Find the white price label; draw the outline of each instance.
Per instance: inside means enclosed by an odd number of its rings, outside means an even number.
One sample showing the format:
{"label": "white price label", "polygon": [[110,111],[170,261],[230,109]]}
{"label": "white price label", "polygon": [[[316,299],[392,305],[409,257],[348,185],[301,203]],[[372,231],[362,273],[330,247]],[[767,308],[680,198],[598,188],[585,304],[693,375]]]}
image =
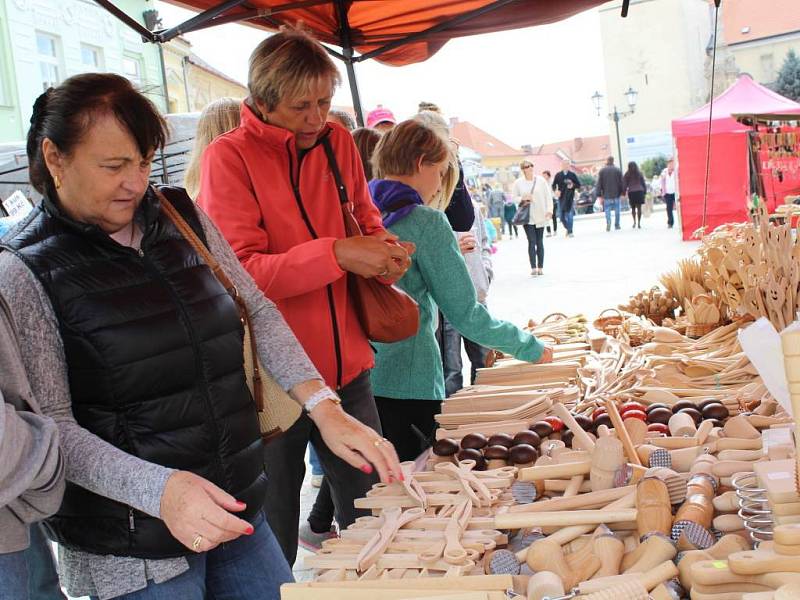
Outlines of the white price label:
{"label": "white price label", "polygon": [[18,220],[22,220],[32,209],[34,207],[21,191],[17,190],[4,200],[2,202],[4,208],[11,218]]}

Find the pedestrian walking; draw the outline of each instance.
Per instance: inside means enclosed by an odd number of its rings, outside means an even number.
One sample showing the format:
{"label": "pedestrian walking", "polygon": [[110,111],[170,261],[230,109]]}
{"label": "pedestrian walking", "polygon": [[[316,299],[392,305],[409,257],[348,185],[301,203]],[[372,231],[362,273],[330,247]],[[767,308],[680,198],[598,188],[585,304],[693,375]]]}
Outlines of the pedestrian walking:
{"label": "pedestrian walking", "polygon": [[[552,234],[551,231],[551,226],[548,222],[546,226],[546,236],[549,237],[556,235],[558,218],[558,194],[554,192],[553,194],[552,209]],[[549,185],[551,185],[552,179],[552,173],[548,170],[543,170],[542,175]]]}
{"label": "pedestrian walking", "polygon": [[623,177],[624,193],[628,198],[632,213],[634,228],[641,228],[642,208],[645,200],[646,184],[644,177],[638,167],[636,162],[631,161],[628,165],[628,169]]}
{"label": "pedestrian walking", "polygon": [[551,217],[552,197],[552,191],[546,180],[540,176],[536,176],[533,171],[533,164],[527,161],[523,161],[520,166],[523,175],[514,182],[512,196],[521,209],[527,206],[529,207],[527,222],[522,224],[528,240],[528,252],[531,269],[531,276],[539,276],[543,274],[544,252],[544,230],[546,225]]}
{"label": "pedestrian walking", "polygon": [[488,200],[489,218],[503,218],[505,204],[506,202],[506,197],[499,184],[496,185],[496,186],[489,194]]}
{"label": "pedestrian walking", "polygon": [[674,225],[674,214],[673,214],[676,198],[676,173],[673,159],[669,159],[667,166],[661,173],[661,188],[666,206],[667,214],[667,220],[668,228],[672,229]]}
{"label": "pedestrian walking", "polygon": [[512,198],[508,197],[505,200],[503,212],[503,217],[504,229],[506,223],[508,227],[509,238],[511,238],[513,231],[513,237],[518,239],[518,226],[513,221],[515,215],[517,210],[517,206],[514,202]]}
{"label": "pedestrian walking", "polygon": [[615,214],[614,225],[616,231],[620,229],[620,208],[621,199],[624,189],[623,179],[621,170],[614,165],[614,158],[609,156],[606,162],[606,166],[601,169],[598,175],[597,188],[597,196],[601,201],[604,208],[607,226],[606,229],[607,232],[611,230],[611,211],[613,210]]}
{"label": "pedestrian walking", "polygon": [[573,237],[573,225],[575,210],[575,197],[576,191],[580,189],[580,182],[576,173],[570,169],[570,160],[562,160],[562,170],[557,173],[553,179],[552,188],[558,196],[559,217],[565,229],[567,237]]}

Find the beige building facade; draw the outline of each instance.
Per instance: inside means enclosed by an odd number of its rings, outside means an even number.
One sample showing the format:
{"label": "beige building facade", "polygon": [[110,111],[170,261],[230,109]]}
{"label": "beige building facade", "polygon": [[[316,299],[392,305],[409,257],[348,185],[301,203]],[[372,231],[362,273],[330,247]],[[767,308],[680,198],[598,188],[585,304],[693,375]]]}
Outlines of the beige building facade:
{"label": "beige building facade", "polygon": [[769,85],[774,83],[790,49],[800,54],[800,2],[796,0],[762,0],[755,2],[748,0],[726,0],[721,7],[721,18],[724,28],[722,37],[727,50],[733,58],[738,72],[748,73],[758,83]]}
{"label": "beige building facade", "polygon": [[169,113],[176,113],[201,111],[208,103],[222,97],[230,97],[241,99],[249,95],[246,86],[215,69],[191,52],[191,43],[180,37],[163,45],[164,59],[169,99]]}
{"label": "beige building facade", "polygon": [[[639,160],[660,154],[671,155],[671,121],[689,113],[707,101],[709,88],[706,70],[712,31],[712,4],[705,0],[631,0],[628,18],[621,18],[621,1],[615,0],[600,7],[600,17],[607,95],[601,108],[601,119],[616,107],[621,112],[630,110],[624,93],[631,87],[638,92],[635,112],[619,121],[623,161]],[[609,134],[613,156],[619,156],[614,123],[609,118]]]}

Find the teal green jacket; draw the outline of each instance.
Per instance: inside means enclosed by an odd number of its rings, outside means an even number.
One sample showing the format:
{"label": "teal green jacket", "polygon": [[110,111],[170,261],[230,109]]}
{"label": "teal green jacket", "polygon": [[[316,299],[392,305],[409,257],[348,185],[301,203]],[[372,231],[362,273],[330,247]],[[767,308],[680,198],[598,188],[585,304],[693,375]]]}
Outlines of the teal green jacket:
{"label": "teal green jacket", "polygon": [[405,399],[444,400],[444,381],[441,355],[435,336],[438,320],[438,307],[453,326],[465,337],[484,346],[502,351],[522,360],[536,362],[543,352],[543,344],[534,337],[508,322],[494,319],[477,300],[476,293],[454,234],[443,212],[417,205],[407,216],[389,227],[401,240],[416,243],[416,251],[412,257],[412,265],[397,285],[418,302],[420,311],[420,328],[416,336],[391,344],[376,343],[376,364],[370,375],[374,396]]}

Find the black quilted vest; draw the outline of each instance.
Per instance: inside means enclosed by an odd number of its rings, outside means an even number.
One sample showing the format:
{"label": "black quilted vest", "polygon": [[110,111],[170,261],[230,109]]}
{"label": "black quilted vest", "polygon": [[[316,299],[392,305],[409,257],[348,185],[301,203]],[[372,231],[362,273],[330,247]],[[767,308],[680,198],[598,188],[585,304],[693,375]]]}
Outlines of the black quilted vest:
{"label": "black quilted vest", "polygon": [[[210,270],[161,211],[157,199],[148,191],[136,215],[145,232],[140,251],[119,245],[96,226],[71,221],[46,198],[13,238],[6,238],[2,246],[18,255],[42,283],[56,313],[66,358],[73,413],[79,425],[126,452],[153,463],[200,474],[248,505],[243,517],[252,521],[261,508],[266,488],[261,443],[254,406],[245,381],[242,354],[243,331],[235,304]],[[67,547],[96,554],[158,559],[189,554],[160,520],[69,482],[60,511],[45,524],[51,538]],[[182,190],[165,188],[164,192],[200,237],[205,238],[191,201]]]}

